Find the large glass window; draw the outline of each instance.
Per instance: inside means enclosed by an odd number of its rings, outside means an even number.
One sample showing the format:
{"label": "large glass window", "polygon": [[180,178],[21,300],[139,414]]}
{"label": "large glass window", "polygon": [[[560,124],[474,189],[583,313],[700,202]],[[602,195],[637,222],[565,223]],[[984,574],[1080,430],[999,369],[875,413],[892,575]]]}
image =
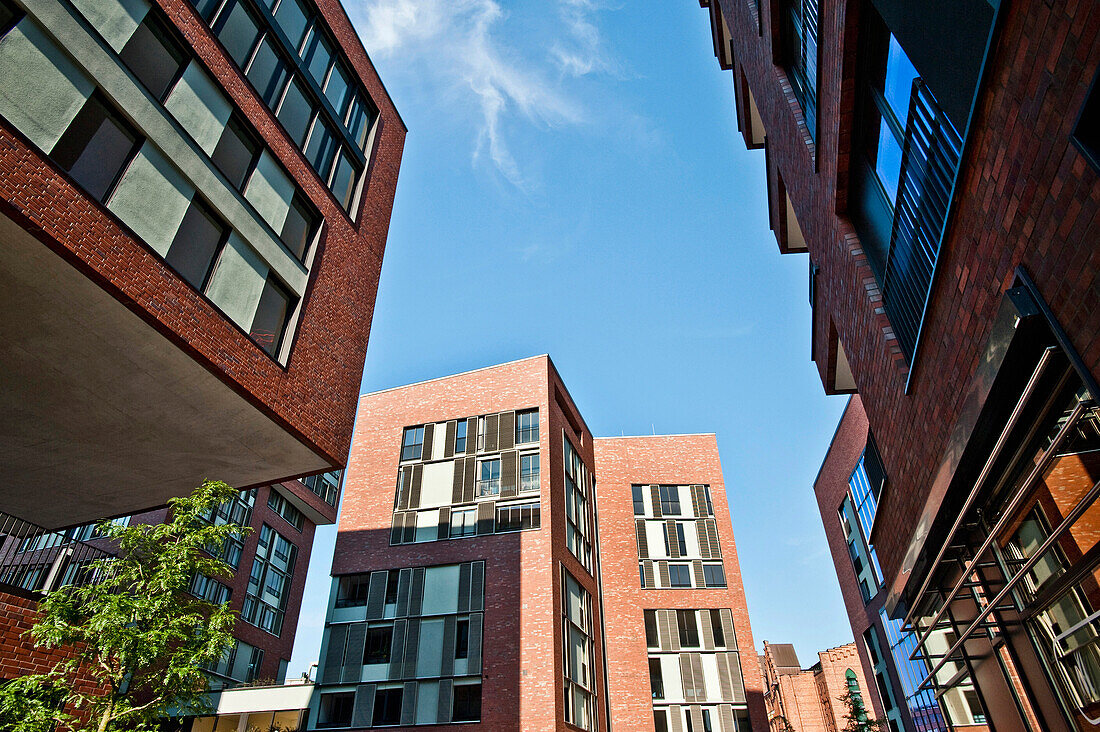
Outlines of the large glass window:
{"label": "large glass window", "polygon": [[331,177],[330,188],[338,201],[345,211],[349,211],[352,204],[356,181],[358,177],[358,166],[346,149],[342,147]]}
{"label": "large glass window", "polygon": [[215,165],[235,188],[241,190],[259,155],[262,148],[260,143],[237,116],[233,116],[223,131],[211,157]]}
{"label": "large glass window", "polygon": [[376,690],[373,715],[373,726],[388,725],[396,725],[400,724],[403,690],[401,686],[389,688],[380,688]]}
{"label": "large glass window", "polygon": [[273,357],[278,355],[292,308],[292,299],[289,292],[273,275],[269,274],[256,309],[250,329],[250,337],[266,352]]}
{"label": "large glass window", "polygon": [[515,441],[517,444],[537,442],[539,438],[539,432],[538,409],[519,412],[516,414]]}
{"label": "large glass window", "polygon": [[591,620],[591,595],[563,568],[562,573],[563,632],[565,681],[564,687],[565,721],[584,730],[591,730],[594,723],[595,688],[592,671],[593,651]]}
{"label": "large glass window", "polygon": [[703,564],[704,581],[707,587],[726,587],[726,578],[724,572],[723,565],[719,564]]}
{"label": "large glass window", "polygon": [[124,169],[138,149],[141,139],[138,134],[104,97],[97,92],[88,99],[53,148],[49,156],[95,199],[105,201]]}
{"label": "large glass window", "polygon": [[403,436],[401,461],[417,460],[421,459],[424,440],[424,427],[421,426],[405,428]]}
{"label": "large glass window", "polygon": [[457,454],[466,452],[467,433],[467,420],[457,420],[454,452]]}
{"label": "large glass window", "polygon": [[245,602],[241,614],[242,620],[275,635],[280,635],[293,574],[293,567],[297,549],[291,542],[267,525],[262,524],[256,554],[247,585]]}
{"label": "large glass window", "polygon": [[662,515],[681,515],[681,510],[679,496],[679,487],[674,485],[662,485],[658,488],[661,507],[661,511]]}
{"label": "large glass window", "polygon": [[296,50],[300,48],[308,25],[308,17],[305,9],[298,0],[281,0],[273,13],[278,24],[290,41],[292,46]]}
{"label": "large glass window", "polygon": [[226,7],[221,11],[218,21],[214,28],[215,33],[237,65],[243,69],[260,34],[260,24],[240,0],[230,0]]}
{"label": "large glass window", "polygon": [[807,129],[812,138],[816,138],[817,111],[818,59],[817,37],[818,33],[818,0],[784,0],[786,4],[783,33],[784,62],[794,93],[802,108]]}
{"label": "large glass window", "polygon": [[172,84],[180,74],[188,57],[181,45],[160,19],[159,14],[150,10],[119,53],[120,58],[157,101],[164,100]]}
{"label": "large glass window", "polygon": [[292,77],[287,87],[276,116],[294,142],[299,145],[303,143],[311,121],[313,117],[314,107],[304,85],[299,78]]}
{"label": "large glass window", "polygon": [[671,587],[676,588],[690,588],[692,585],[691,578],[690,565],[686,564],[669,564],[669,574]]}
{"label": "large glass window", "polygon": [[500,458],[482,460],[479,464],[479,473],[477,481],[477,490],[478,496],[486,496],[499,495],[500,491]]}
{"label": "large glass window", "polygon": [[450,530],[449,534],[451,538],[457,538],[476,535],[476,509],[472,508],[458,509],[452,510],[450,517]]}
{"label": "large glass window", "polygon": [[679,641],[681,647],[700,647],[700,639],[697,620],[697,612],[694,610],[676,610]]}
{"label": "large glass window", "polygon": [[520,456],[520,491],[538,491],[540,479],[540,457],[538,453],[529,453]]}
{"label": "large glass window", "polygon": [[481,684],[477,682],[457,682],[453,688],[453,695],[452,722],[473,722],[480,721],[481,713]]}
{"label": "large glass window", "polygon": [[309,246],[320,223],[320,216],[311,204],[300,193],[296,192],[283,224],[280,237],[292,253],[300,260],[304,259]]}
{"label": "large glass window", "polygon": [[247,72],[247,77],[256,89],[263,101],[271,108],[275,106],[290,75],[289,66],[273,46],[271,38],[267,37],[261,43]]}
{"label": "large glass window", "polygon": [[393,631],[392,623],[368,626],[363,662],[364,665],[389,663],[392,643]]}
{"label": "large glass window", "polygon": [[645,508],[643,494],[643,486],[639,485],[632,485],[632,497],[634,516],[645,516]]}
{"label": "large glass window", "polygon": [[665,696],[663,676],[662,672],[660,659],[656,658],[649,658],[649,668],[651,691],[652,698],[658,700],[663,700]]}
{"label": "large glass window", "polygon": [[268,506],[296,529],[300,531],[303,527],[304,523],[304,515],[294,506],[290,502],[287,498],[280,493],[272,489],[269,495]]}
{"label": "large glass window", "polygon": [[540,501],[512,504],[497,507],[496,526],[496,532],[513,531],[540,527]]}
{"label": "large glass window", "polygon": [[200,291],[204,290],[217,256],[228,237],[229,229],[205,204],[197,200],[192,200],[165,256],[165,261],[186,281]]}
{"label": "large glass window", "polygon": [[566,544],[570,551],[587,569],[591,569],[591,546],[589,538],[589,513],[587,495],[589,475],[586,467],[568,439],[564,439],[565,459],[565,489],[567,525],[566,530]]}

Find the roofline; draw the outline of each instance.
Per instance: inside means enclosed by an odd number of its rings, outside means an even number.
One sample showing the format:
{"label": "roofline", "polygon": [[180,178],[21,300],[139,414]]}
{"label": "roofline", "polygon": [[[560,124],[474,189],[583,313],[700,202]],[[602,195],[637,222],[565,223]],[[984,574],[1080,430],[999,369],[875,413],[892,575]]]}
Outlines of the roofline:
{"label": "roofline", "polygon": [[359,399],[361,400],[367,397],[404,389],[476,373],[536,359],[544,358],[550,361],[549,354],[543,353],[493,365],[481,367],[443,376],[423,380],[402,385],[365,393],[359,395]]}
{"label": "roofline", "polygon": [[[400,112],[393,97],[389,91],[381,74],[366,48],[359,31],[344,5],[344,0],[336,0],[336,4],[352,32],[355,44],[362,50],[390,104],[393,109],[399,123],[407,135],[409,129]],[[337,43],[342,44],[341,39],[337,38]],[[330,33],[335,34],[330,27]]]}
{"label": "roofline", "polygon": [[717,436],[715,432],[700,432],[698,433],[683,433],[661,434],[621,436],[594,437],[594,440],[623,440],[664,438],[673,437],[685,437],[708,436]]}
{"label": "roofline", "polygon": [[816,487],[829,456],[833,445],[850,407],[851,407],[853,397],[858,396],[858,392],[849,395],[846,405],[830,439],[829,444],[812,484],[816,491]]}
{"label": "roofline", "polygon": [[573,397],[565,381],[549,353],[543,354],[557,379],[557,383],[561,385],[568,399],[586,431],[591,435],[591,429],[588,425],[576,401]]}

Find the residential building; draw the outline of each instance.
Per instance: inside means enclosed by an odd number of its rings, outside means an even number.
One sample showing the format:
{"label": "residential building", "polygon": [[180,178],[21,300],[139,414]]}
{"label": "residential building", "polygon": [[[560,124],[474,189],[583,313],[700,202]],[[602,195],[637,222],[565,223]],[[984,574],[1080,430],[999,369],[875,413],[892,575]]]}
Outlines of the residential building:
{"label": "residential building", "polygon": [[[759,656],[764,682],[764,696],[770,732],[838,732],[846,729],[852,720],[865,721],[882,717],[876,689],[866,683],[855,643],[847,644],[818,653],[818,662],[808,669],[802,669],[793,646],[789,644],[775,644],[764,642],[764,653]],[[852,700],[852,707],[846,700],[846,696]]]}
{"label": "residential building", "polygon": [[[362,396],[346,481],[328,611],[315,688],[308,697],[308,729],[426,726],[478,722],[488,730],[644,729],[740,732],[765,725],[759,676],[714,435],[595,440],[548,356],[541,356]],[[220,695],[218,725],[240,723],[239,713],[271,714],[270,701],[242,702],[244,691]],[[211,729],[214,720],[194,720],[192,729]]]}
{"label": "residential building", "polygon": [[[827,394],[859,393],[868,428],[838,449],[832,477],[817,489],[827,530],[843,519],[855,554],[843,557],[832,538],[839,573],[858,576],[845,593],[857,631],[877,610],[875,659],[903,658],[912,680],[895,685],[896,726],[924,730],[985,724],[999,730],[1089,730],[1100,717],[1096,572],[1094,508],[1100,326],[1098,136],[1100,44],[1095,3],[1050,6],[1041,0],[908,3],[901,0],[706,0],[719,64],[732,72],[737,122],[748,147],[764,148],[771,221],[781,253],[806,253],[813,326],[809,344]],[[851,505],[841,513],[840,489],[857,475],[858,446],[869,485],[851,487]],[[853,587],[866,607],[853,607]]]}
{"label": "residential building", "polygon": [[245,489],[341,468],[345,462],[405,132],[405,128],[343,10],[336,0],[200,0],[1,0],[0,7],[0,309],[3,425],[0,430],[7,487],[0,492],[0,510],[50,530],[159,507],[211,476]]}

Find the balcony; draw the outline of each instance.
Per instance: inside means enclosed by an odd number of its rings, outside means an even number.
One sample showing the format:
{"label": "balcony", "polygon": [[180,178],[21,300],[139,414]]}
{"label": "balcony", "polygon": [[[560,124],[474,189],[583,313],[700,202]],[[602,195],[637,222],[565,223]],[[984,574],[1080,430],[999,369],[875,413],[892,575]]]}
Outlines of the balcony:
{"label": "balcony", "polygon": [[907,361],[911,363],[915,354],[928,301],[933,277],[942,245],[955,177],[960,161],[963,140],[922,79],[918,77],[913,82],[903,148],[901,170],[882,288],[885,310]]}
{"label": "balcony", "polygon": [[55,532],[0,512],[0,588],[39,597],[67,585],[82,585],[95,583],[98,573],[94,561],[112,558],[111,554],[97,547],[73,539],[74,531]]}

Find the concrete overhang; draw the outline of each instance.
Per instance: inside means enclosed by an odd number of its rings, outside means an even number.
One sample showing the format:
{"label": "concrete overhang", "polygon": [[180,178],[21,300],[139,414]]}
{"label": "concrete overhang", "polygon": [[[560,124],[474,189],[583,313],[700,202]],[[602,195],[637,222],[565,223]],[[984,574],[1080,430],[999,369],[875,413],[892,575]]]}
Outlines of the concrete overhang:
{"label": "concrete overhang", "polygon": [[218,479],[240,488],[273,483],[288,477],[324,471],[334,467],[284,425],[250,401],[192,355],[5,215],[0,214],[0,408],[4,415],[0,429],[0,461],[5,479],[0,494],[0,510],[51,529],[137,512],[165,504],[170,497],[186,494],[205,478]]}

